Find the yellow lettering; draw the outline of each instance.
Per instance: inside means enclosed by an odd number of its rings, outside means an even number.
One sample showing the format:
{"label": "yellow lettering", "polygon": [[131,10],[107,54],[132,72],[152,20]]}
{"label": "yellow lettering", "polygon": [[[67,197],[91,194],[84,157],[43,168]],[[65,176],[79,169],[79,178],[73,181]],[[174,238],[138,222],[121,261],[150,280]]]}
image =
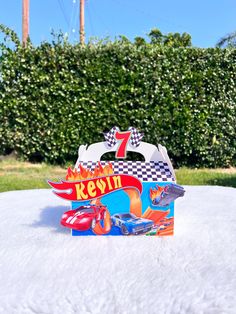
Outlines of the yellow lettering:
{"label": "yellow lettering", "polygon": [[96,190],[95,183],[93,181],[89,181],[87,185],[88,194],[92,197],[95,197],[96,195]]}
{"label": "yellow lettering", "polygon": [[107,182],[108,184],[109,190],[112,190],[112,186],[110,181],[110,177],[106,177]]}
{"label": "yellow lettering", "polygon": [[77,200],[86,199],[88,198],[88,195],[84,193],[84,190],[85,186],[82,182],[77,184],[76,183],[76,188]]}
{"label": "yellow lettering", "polygon": [[103,194],[105,190],[106,186],[105,182],[101,179],[100,179],[98,180],[97,180],[96,184],[99,189],[101,192],[101,194]]}
{"label": "yellow lettering", "polygon": [[113,176],[114,186],[115,184],[114,188],[118,188],[122,187],[121,182],[121,177],[119,176]]}

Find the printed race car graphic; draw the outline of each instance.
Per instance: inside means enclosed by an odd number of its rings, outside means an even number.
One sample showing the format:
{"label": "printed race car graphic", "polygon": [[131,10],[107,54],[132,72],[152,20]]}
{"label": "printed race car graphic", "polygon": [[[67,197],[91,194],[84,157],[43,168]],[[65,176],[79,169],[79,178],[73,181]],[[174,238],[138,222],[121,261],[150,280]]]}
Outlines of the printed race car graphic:
{"label": "printed race car graphic", "polygon": [[149,232],[152,228],[154,224],[155,223],[151,220],[137,217],[133,214],[129,213],[124,213],[120,214],[116,214],[111,217],[113,227],[114,226],[115,226],[119,227],[121,232],[123,235],[136,234]]}
{"label": "printed race car graphic", "polygon": [[104,220],[107,209],[106,206],[89,205],[87,206],[81,206],[77,209],[68,211],[64,213],[61,220],[61,224],[66,227],[76,230],[81,231],[85,231],[91,229],[89,228],[94,229],[96,225],[100,220]]}
{"label": "printed race car graphic", "polygon": [[[185,192],[184,188],[179,185],[175,184],[170,184],[166,186],[158,193],[160,194],[153,199],[152,200],[152,204],[156,206],[159,206],[164,207],[169,206],[171,202],[172,202],[179,197],[183,197],[183,196]],[[160,191],[160,188],[159,189]]]}
{"label": "printed race car graphic", "polygon": [[173,217],[166,218],[166,216],[163,220],[162,218],[158,223],[155,223],[151,231],[146,234],[147,235],[160,235],[164,236],[165,235],[169,235],[173,234],[174,222]]}

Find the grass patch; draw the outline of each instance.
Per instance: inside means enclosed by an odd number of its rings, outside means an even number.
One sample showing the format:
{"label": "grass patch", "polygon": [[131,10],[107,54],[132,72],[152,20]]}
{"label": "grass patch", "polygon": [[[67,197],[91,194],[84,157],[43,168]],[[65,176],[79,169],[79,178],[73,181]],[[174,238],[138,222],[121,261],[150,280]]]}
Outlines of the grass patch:
{"label": "grass patch", "polygon": [[182,185],[215,185],[232,187],[236,188],[236,168],[222,169],[194,169],[182,168],[177,170],[176,169],[176,174],[178,183]]}
{"label": "grass patch", "polygon": [[[60,179],[64,179],[66,175],[66,171],[67,167],[63,167],[48,165],[43,163],[39,164],[35,164],[16,160],[12,158],[4,158],[0,163],[0,192],[15,190],[50,188],[47,182],[48,179],[56,181]],[[236,168],[222,169],[194,169],[183,168],[176,170],[177,180],[180,185],[217,185],[235,187],[236,189]]]}
{"label": "grass patch", "polygon": [[6,159],[0,162],[0,192],[15,190],[35,189],[46,188],[50,188],[47,182],[48,179],[57,181],[58,180],[65,177],[66,173],[66,169],[58,166],[53,166],[42,163],[43,164],[35,164],[27,162],[24,162],[12,159]]}

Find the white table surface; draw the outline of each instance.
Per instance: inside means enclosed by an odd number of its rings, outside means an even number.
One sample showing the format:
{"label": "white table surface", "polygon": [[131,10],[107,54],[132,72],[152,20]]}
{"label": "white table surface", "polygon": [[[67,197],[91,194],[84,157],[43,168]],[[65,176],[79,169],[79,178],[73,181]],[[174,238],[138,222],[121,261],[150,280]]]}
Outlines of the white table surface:
{"label": "white table surface", "polygon": [[40,313],[44,314],[95,313],[101,314],[122,313],[192,313],[201,314],[236,313],[236,189],[212,186],[187,186],[185,198],[176,200],[175,221],[175,236],[162,238],[152,237],[70,237],[70,231],[59,224],[62,213],[70,207],[70,203],[55,196],[51,190],[34,190],[0,193],[0,313],[21,314]]}

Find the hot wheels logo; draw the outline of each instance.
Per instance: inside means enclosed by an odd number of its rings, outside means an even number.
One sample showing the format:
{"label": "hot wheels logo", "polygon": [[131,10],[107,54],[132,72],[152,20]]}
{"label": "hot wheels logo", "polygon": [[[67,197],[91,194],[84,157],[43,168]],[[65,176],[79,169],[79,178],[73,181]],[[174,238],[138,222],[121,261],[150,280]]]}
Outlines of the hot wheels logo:
{"label": "hot wheels logo", "polygon": [[117,175],[112,175],[79,181],[70,182],[68,181],[54,182],[48,181],[49,185],[55,189],[54,193],[59,196],[67,200],[76,201],[87,201],[92,199],[99,198],[105,195],[118,190],[130,188],[135,188],[141,195],[142,191],[142,184],[137,178],[130,175],[123,175],[125,174]]}

